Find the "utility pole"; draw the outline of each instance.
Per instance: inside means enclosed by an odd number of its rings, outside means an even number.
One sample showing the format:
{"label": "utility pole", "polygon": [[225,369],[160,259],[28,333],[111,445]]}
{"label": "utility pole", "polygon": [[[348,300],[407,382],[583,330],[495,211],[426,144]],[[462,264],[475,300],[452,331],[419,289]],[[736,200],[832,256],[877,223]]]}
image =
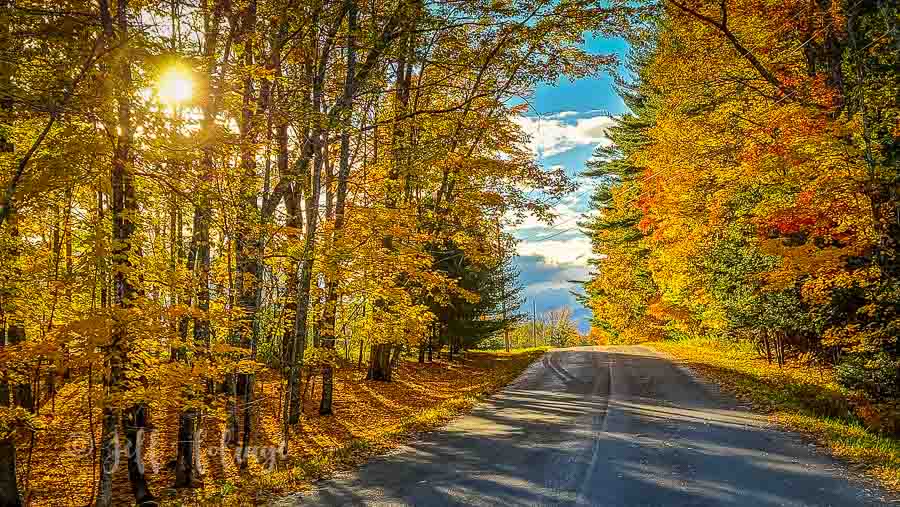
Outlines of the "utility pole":
{"label": "utility pole", "polygon": [[[506,302],[504,298],[503,305],[503,309],[504,331],[504,336],[506,351],[508,353],[510,352],[510,348],[509,329],[507,321],[507,317]],[[505,295],[505,289],[504,292]]]}
{"label": "utility pole", "polygon": [[537,346],[536,335],[536,302],[533,298],[532,304],[533,302],[533,313],[532,330],[533,346],[535,347]]}

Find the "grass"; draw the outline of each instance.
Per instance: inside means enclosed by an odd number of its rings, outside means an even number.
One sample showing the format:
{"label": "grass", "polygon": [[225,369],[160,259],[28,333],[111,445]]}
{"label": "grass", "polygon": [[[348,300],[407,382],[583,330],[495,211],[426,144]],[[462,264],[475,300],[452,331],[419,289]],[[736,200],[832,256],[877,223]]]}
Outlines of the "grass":
{"label": "grass", "polygon": [[835,381],[833,373],[829,368],[792,364],[781,368],[758,357],[749,345],[727,344],[711,339],[686,339],[677,341],[651,342],[647,346],[682,360],[701,375],[720,384],[726,389],[758,410],[769,414],[774,422],[786,428],[808,434],[830,450],[833,455],[856,466],[890,490],[900,491],[900,440],[882,435],[865,428],[853,414],[852,405]]}
{"label": "grass", "polygon": [[551,349],[551,346],[544,346],[513,348],[512,347],[508,353],[505,348],[493,349],[478,349],[470,353],[489,353],[498,356],[517,355],[521,354],[542,353]]}

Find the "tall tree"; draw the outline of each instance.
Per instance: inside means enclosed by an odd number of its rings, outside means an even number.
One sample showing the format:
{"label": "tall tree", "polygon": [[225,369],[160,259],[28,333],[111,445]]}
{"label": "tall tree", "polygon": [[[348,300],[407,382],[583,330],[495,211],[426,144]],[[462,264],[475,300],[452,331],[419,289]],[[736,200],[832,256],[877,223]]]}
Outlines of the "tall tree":
{"label": "tall tree", "polygon": [[112,254],[114,287],[113,298],[115,317],[109,343],[105,349],[106,365],[104,383],[107,398],[103,410],[103,416],[100,459],[101,467],[97,505],[112,505],[112,476],[119,460],[118,427],[121,420],[125,427],[125,435],[128,447],[128,469],[134,495],[138,505],[151,504],[154,500],[147,487],[142,460],[142,436],[146,421],[146,406],[139,404],[129,407],[123,418],[119,401],[125,385],[125,370],[129,361],[130,338],[128,310],[133,307],[138,294],[131,274],[132,256],[138,253],[132,244],[135,232],[138,209],[134,183],[134,139],[132,115],[132,96],[134,92],[130,59],[129,9],[127,0],[118,0],[114,18],[105,0],[100,2],[100,20],[107,38],[116,41],[118,54],[111,70],[111,77],[114,83],[116,110],[116,129],[110,177],[113,250]]}

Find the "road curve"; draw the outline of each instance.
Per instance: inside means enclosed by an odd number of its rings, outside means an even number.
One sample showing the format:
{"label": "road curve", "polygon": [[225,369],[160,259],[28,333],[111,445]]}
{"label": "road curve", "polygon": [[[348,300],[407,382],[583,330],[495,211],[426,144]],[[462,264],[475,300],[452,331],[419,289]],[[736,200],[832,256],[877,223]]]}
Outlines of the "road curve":
{"label": "road curve", "polygon": [[765,419],[741,409],[737,403],[694,378],[689,372],[644,347],[586,347],[551,351],[507,388],[439,431],[435,431],[387,456],[375,459],[356,472],[318,483],[315,489],[280,500],[277,505],[414,505],[421,506],[474,505],[532,506],[537,505],[643,506],[875,506],[893,504],[892,499],[876,487],[848,478],[845,467],[820,453],[796,435],[772,428]]}

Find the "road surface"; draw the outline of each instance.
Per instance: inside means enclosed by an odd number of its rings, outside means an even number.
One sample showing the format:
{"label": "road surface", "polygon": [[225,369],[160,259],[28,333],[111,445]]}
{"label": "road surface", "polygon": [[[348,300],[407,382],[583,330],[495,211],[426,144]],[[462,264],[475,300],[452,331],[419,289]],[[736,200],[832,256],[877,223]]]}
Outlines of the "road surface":
{"label": "road surface", "polygon": [[510,386],[443,429],[431,433],[389,455],[373,460],[356,472],[318,483],[315,489],[283,499],[278,505],[414,505],[419,506],[476,505],[528,506],[542,505],[643,506],[869,506],[893,504],[886,494],[870,484],[849,478],[845,467],[822,454],[799,436],[772,428],[763,417],[752,414],[672,362],[643,347],[588,347],[550,351]]}

